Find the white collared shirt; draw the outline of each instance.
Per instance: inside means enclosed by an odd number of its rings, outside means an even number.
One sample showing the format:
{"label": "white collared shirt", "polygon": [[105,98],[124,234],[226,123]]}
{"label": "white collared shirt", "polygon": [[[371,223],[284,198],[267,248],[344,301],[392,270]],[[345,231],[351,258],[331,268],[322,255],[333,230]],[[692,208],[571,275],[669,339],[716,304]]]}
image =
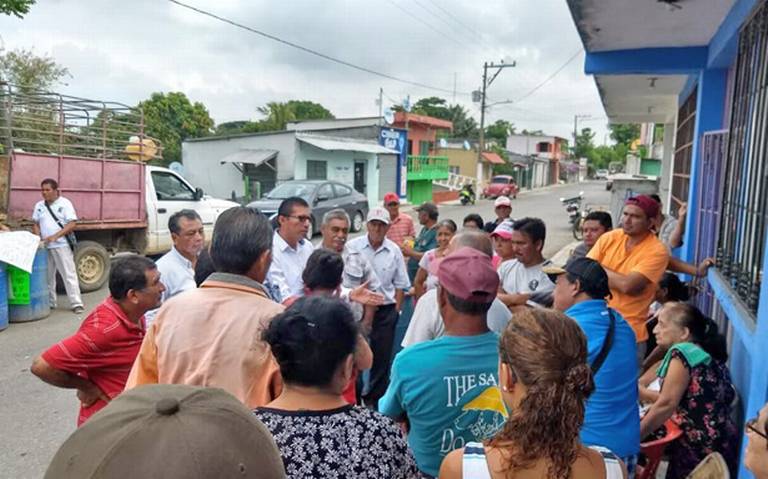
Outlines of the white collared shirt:
{"label": "white collared shirt", "polygon": [[[33,221],[39,225],[41,236],[43,238],[53,235],[62,229],[45,206],[45,200],[36,203],[33,212]],[[60,195],[53,203],[49,205],[52,210],[62,225],[66,226],[69,222],[77,220],[76,212],[71,202]],[[47,245],[47,249],[52,249],[64,247],[70,247],[65,237],[61,237]]]}
{"label": "white collared shirt", "polygon": [[[161,298],[163,303],[173,296],[185,291],[196,288],[193,264],[173,247],[170,251],[161,257],[156,263],[160,276],[161,283],[165,286],[165,290],[162,294]],[[156,308],[145,313],[145,319],[147,327],[152,323],[159,309],[160,308]]]}
{"label": "white collared shirt", "polygon": [[267,281],[274,292],[279,291],[280,298],[273,298],[277,301],[281,302],[292,296],[302,296],[304,287],[302,275],[309,257],[315,249],[310,241],[302,238],[294,249],[280,236],[279,231],[275,231],[273,236],[272,255],[272,262],[267,275]]}
{"label": "white collared shirt", "polygon": [[350,250],[360,253],[370,262],[381,284],[379,291],[385,296],[384,304],[395,304],[395,293],[397,289],[409,289],[411,284],[406,271],[404,259],[401,250],[394,242],[385,238],[382,244],[378,249],[374,250],[369,241],[368,234],[354,239],[348,243]]}

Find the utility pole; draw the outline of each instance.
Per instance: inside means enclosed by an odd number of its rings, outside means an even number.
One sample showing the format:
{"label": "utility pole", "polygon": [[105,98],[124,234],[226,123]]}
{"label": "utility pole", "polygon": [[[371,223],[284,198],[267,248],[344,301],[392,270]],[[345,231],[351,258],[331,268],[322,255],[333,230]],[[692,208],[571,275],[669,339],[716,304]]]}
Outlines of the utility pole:
{"label": "utility pole", "polygon": [[573,149],[574,155],[574,159],[576,156],[576,152],[578,132],[578,120],[591,118],[591,115],[580,115],[576,114],[578,115],[574,115],[574,132],[573,130],[574,138]]}
{"label": "utility pole", "polygon": [[[481,113],[479,137],[478,158],[478,166],[482,161],[482,154],[484,147],[484,143],[485,137],[484,132],[486,101],[486,95],[487,89],[493,82],[504,68],[508,68],[517,66],[515,61],[506,65],[503,60],[498,64],[485,62],[483,68],[483,75],[482,86],[480,92]],[[488,68],[497,70],[488,80]],[[481,181],[479,177],[477,181]]]}

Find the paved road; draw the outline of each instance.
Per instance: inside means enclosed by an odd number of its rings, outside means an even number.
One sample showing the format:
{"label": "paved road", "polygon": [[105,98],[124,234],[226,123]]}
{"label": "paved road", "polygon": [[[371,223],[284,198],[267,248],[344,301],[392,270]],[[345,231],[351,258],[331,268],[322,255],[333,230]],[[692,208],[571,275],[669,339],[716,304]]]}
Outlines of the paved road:
{"label": "paved road", "polygon": [[[14,324],[0,334],[0,427],[2,442],[0,446],[0,477],[25,479],[42,477],[49,462],[59,446],[74,429],[78,404],[73,391],[55,388],[42,383],[29,373],[29,366],[35,356],[52,344],[75,331],[81,320],[68,311],[59,309],[45,320],[23,324]],[[575,196],[581,190],[585,191],[586,203],[608,205],[610,195],[605,191],[603,182],[591,182],[575,185],[565,185],[521,193],[513,203],[513,217],[538,216],[546,222],[548,228],[544,254],[549,257],[572,241],[566,214],[558,198],[564,196]],[[460,225],[465,215],[475,211],[488,221],[494,217],[492,200],[481,200],[475,206],[445,205],[440,206],[441,218],[451,218]],[[104,299],[107,289],[83,295],[87,311]],[[66,298],[61,298],[58,304],[66,304]]]}

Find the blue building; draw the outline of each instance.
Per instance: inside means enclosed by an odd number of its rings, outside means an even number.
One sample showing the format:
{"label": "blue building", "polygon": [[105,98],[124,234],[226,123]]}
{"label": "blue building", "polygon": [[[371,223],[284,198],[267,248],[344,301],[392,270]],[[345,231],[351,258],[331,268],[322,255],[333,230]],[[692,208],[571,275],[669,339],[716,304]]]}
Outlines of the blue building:
{"label": "blue building", "polygon": [[[717,257],[717,267],[711,269],[702,291],[696,296],[697,305],[716,319],[728,335],[732,377],[739,394],[741,420],[752,417],[768,399],[768,285],[764,278],[764,266],[768,261],[768,160],[768,6],[766,0],[727,0],[705,1],[675,0],[568,0],[568,5],[586,51],[585,72],[594,76],[608,119],[616,123],[660,123],[665,125],[661,194],[673,212],[683,203],[688,203],[685,239],[678,256],[693,264],[709,256]],[[741,466],[739,478],[753,477]]]}

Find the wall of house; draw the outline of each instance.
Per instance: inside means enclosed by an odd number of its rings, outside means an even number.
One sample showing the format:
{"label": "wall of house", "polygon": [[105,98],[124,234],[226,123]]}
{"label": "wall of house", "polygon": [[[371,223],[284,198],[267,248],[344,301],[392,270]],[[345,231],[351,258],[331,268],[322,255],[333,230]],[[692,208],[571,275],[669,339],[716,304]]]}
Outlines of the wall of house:
{"label": "wall of house", "polygon": [[182,163],[184,167],[184,176],[197,187],[201,187],[206,193],[215,197],[230,198],[234,190],[236,197],[242,197],[245,193],[244,181],[241,172],[232,164],[220,164],[220,160],[243,149],[271,149],[279,151],[277,158],[277,182],[293,178],[293,163],[295,144],[294,133],[286,132],[267,135],[241,135],[212,140],[182,142]]}
{"label": "wall of house", "polygon": [[[421,151],[420,147],[421,141],[428,141],[434,143],[436,140],[436,130],[417,123],[409,123],[408,128],[408,140],[412,145],[411,155],[429,155],[430,151]],[[405,124],[393,124],[393,128],[405,128]]]}
{"label": "wall of house", "polygon": [[337,181],[352,187],[354,183],[354,161],[366,161],[366,195],[371,206],[376,205],[379,197],[378,166],[377,154],[370,153],[343,151],[326,151],[299,141],[299,146],[296,151],[294,175],[294,179],[307,179],[307,160],[327,161],[327,179]]}
{"label": "wall of house", "polygon": [[477,152],[472,150],[457,149],[451,148],[439,148],[433,152],[437,156],[445,156],[449,158],[449,167],[458,167],[458,174],[470,177],[476,177],[477,171]]}

